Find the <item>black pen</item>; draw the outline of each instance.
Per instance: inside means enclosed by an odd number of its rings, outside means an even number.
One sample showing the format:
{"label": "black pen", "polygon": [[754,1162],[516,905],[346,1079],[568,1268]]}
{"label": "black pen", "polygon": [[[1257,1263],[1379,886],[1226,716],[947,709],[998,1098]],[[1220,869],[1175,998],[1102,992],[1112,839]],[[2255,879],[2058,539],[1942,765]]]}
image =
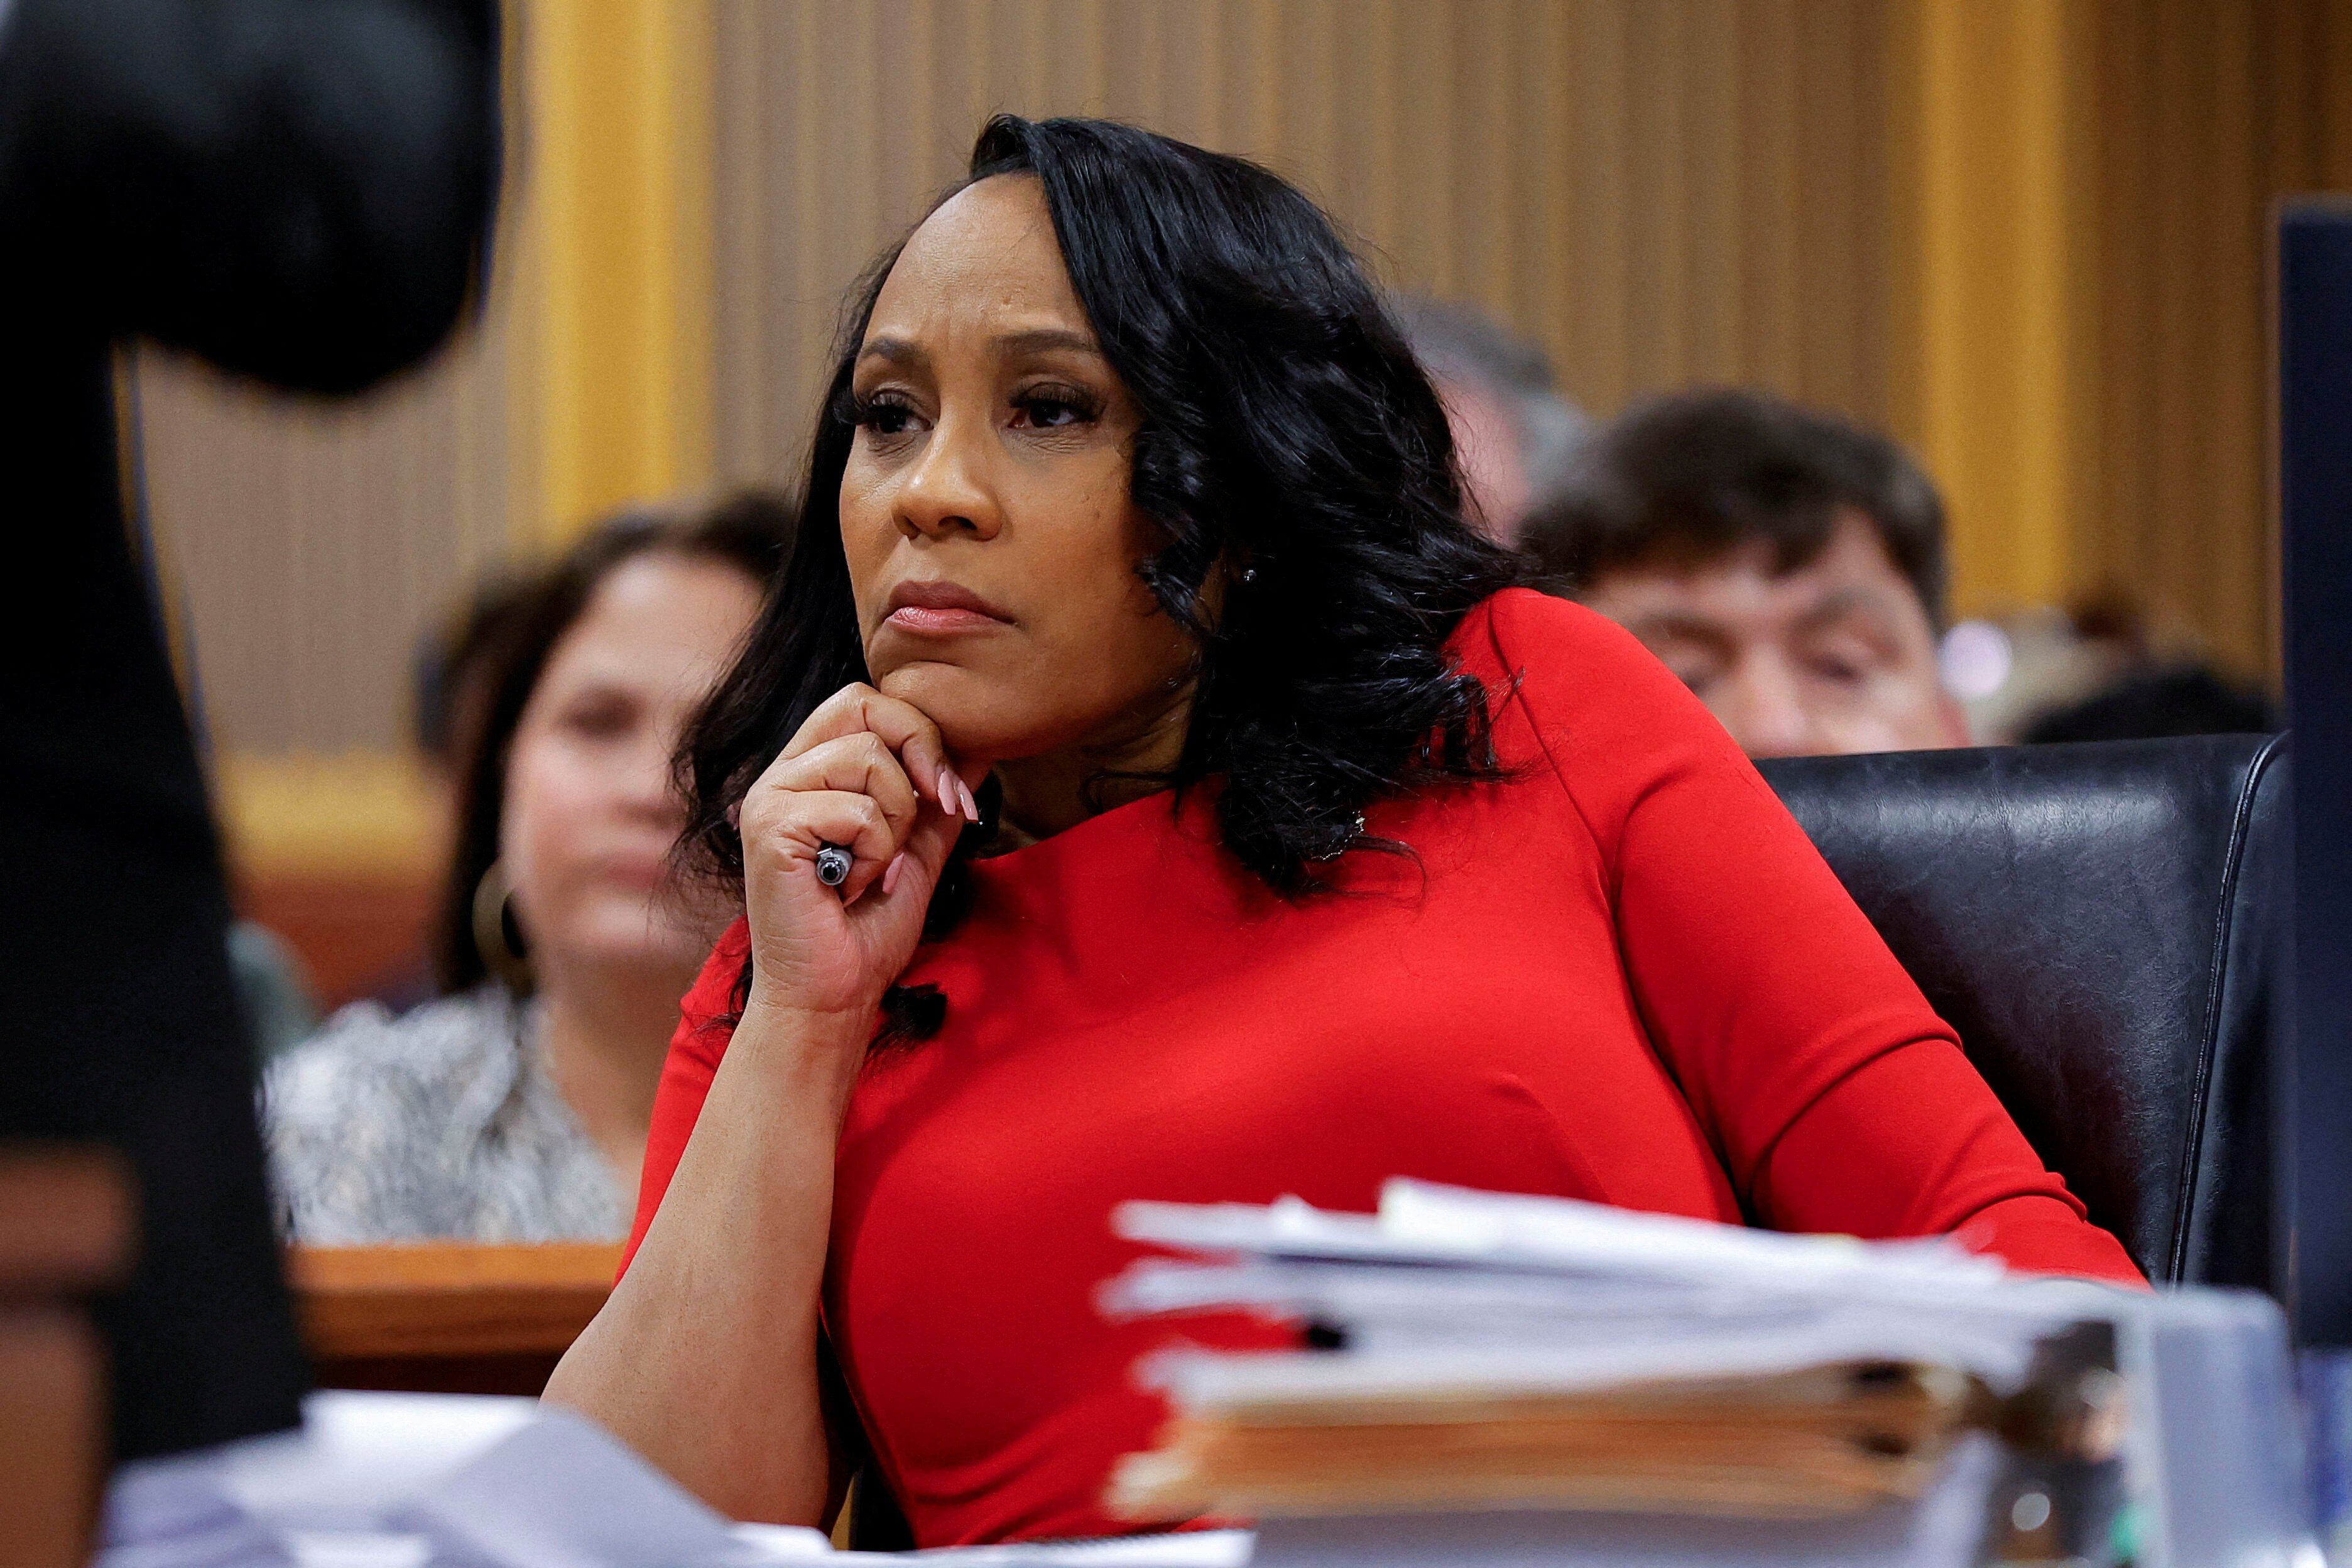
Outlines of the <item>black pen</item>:
{"label": "black pen", "polygon": [[838,887],[845,881],[853,864],[853,857],[848,848],[825,841],[821,846],[814,858],[817,876],[822,884],[828,887]]}

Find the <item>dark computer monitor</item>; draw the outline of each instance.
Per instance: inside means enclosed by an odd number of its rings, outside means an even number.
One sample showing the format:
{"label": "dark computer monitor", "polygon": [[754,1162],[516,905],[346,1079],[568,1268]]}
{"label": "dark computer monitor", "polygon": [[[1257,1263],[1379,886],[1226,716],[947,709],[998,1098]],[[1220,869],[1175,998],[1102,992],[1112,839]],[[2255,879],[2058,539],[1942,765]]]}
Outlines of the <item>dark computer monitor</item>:
{"label": "dark computer monitor", "polygon": [[2277,231],[2277,340],[2285,683],[2295,769],[2292,887],[2294,934],[2275,1074],[2282,1270],[2280,1290],[2302,1342],[2317,1348],[2352,1348],[2352,201],[2293,201],[2282,206]]}

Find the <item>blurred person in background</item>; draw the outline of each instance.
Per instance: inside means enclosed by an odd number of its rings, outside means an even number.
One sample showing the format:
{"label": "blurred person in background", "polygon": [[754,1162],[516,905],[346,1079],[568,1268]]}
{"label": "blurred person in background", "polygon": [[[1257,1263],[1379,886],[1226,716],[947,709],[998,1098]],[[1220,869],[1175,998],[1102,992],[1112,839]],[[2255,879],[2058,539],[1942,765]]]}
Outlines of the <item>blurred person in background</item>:
{"label": "blurred person in background", "polygon": [[1525,518],[1560,482],[1590,426],[1583,415],[1556,392],[1554,370],[1540,347],[1516,336],[1471,306],[1407,295],[1390,301],[1416,356],[1435,384],[1445,406],[1470,503],[1469,519],[1499,543],[1513,544]]}
{"label": "blurred person in background", "polygon": [[2129,671],[2108,687],[2080,700],[2045,711],[2027,726],[2021,738],[2027,743],[2165,738],[2210,734],[2266,733],[2278,728],[2276,717],[2263,695],[2236,683],[2209,664],[2153,664]]}
{"label": "blurred person in background", "polygon": [[2065,695],[2051,694],[2026,713],[2019,739],[2028,743],[2161,738],[2211,734],[2269,732],[2278,727],[2278,718],[2264,694],[2231,678],[2193,649],[2151,631],[2147,616],[2128,595],[2111,589],[2077,603],[2064,617],[2066,627],[2089,658],[2077,662],[2105,668],[2105,676],[2087,689]]}
{"label": "blurred person in background", "polygon": [[1550,585],[1626,626],[1684,680],[1752,757],[1927,749],[1968,743],[1966,718],[1939,679],[1938,654],[1946,578],[1943,509],[1931,481],[1892,439],[1756,391],[1699,391],[1643,404],[1606,426],[1588,444],[1563,489],[1528,521],[1521,543]]}
{"label": "blurred person in background", "polygon": [[137,500],[118,462],[138,436],[118,419],[118,344],[148,336],[241,375],[319,394],[355,393],[419,362],[442,343],[478,298],[499,171],[499,18],[491,0],[11,0],[0,5],[0,467],[6,477],[9,566],[0,578],[0,1139],[66,1141],[120,1152],[137,1203],[136,1258],[127,1287],[98,1306],[110,1362],[113,1451],[121,1458],[174,1452],[294,1425],[304,1378],[275,1242],[254,1119],[249,1037],[235,999],[228,952],[229,909],[206,790],[163,640]]}
{"label": "blurred person in background", "polygon": [[2049,743],[2271,732],[2281,722],[2266,694],[2211,661],[2195,634],[2171,616],[2148,615],[2130,591],[2112,583],[2064,607],[2045,605],[1957,624],[1945,637],[1942,658],[1946,684],[1965,704],[1971,731],[1981,744]]}
{"label": "blurred person in background", "polygon": [[668,859],[684,821],[670,767],[682,731],[747,631],[792,531],[790,510],[768,497],[747,494],[688,521],[629,515],[605,524],[538,576],[478,602],[495,610],[470,696],[451,708],[457,827],[436,958],[442,997],[397,1018],[375,1002],[353,1005],[268,1073],[264,1120],[284,1222],[291,1238],[326,1244],[440,1237],[503,1242],[617,1238],[626,1233],[656,1082],[684,993],[725,919],[725,907],[670,883]]}
{"label": "blurred person in background", "polygon": [[466,758],[478,743],[478,731],[486,716],[500,662],[526,621],[539,574],[501,576],[476,589],[456,617],[433,627],[417,644],[412,671],[412,738],[447,827],[446,847],[454,847],[457,837],[457,778]]}

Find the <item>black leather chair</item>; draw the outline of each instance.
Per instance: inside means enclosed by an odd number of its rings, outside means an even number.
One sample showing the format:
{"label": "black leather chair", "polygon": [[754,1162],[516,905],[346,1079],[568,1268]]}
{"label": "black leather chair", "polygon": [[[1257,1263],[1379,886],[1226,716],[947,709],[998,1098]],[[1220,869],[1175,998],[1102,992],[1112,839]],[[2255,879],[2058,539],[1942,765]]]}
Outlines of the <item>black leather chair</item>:
{"label": "black leather chair", "polygon": [[1770,761],[1760,769],[1965,1047],[2034,1146],[2154,1280],[2272,1286],[2267,1054],[2273,975],[2286,931],[2284,737],[2230,736]]}

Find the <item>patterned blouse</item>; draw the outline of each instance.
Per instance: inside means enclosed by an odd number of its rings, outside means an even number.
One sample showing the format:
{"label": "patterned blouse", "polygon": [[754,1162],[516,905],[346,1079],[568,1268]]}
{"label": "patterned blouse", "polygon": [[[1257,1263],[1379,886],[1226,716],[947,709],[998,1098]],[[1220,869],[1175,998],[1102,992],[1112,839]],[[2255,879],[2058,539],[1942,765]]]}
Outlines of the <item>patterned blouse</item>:
{"label": "patterned blouse", "polygon": [[394,1016],[376,1003],[360,1003],[338,1012],[316,1037],[272,1063],[263,1082],[262,1110],[281,1228],[289,1239],[317,1244],[360,1244],[434,1238],[497,1242],[623,1239],[634,1205],[551,1079],[543,1057],[541,1011],[492,983]]}

